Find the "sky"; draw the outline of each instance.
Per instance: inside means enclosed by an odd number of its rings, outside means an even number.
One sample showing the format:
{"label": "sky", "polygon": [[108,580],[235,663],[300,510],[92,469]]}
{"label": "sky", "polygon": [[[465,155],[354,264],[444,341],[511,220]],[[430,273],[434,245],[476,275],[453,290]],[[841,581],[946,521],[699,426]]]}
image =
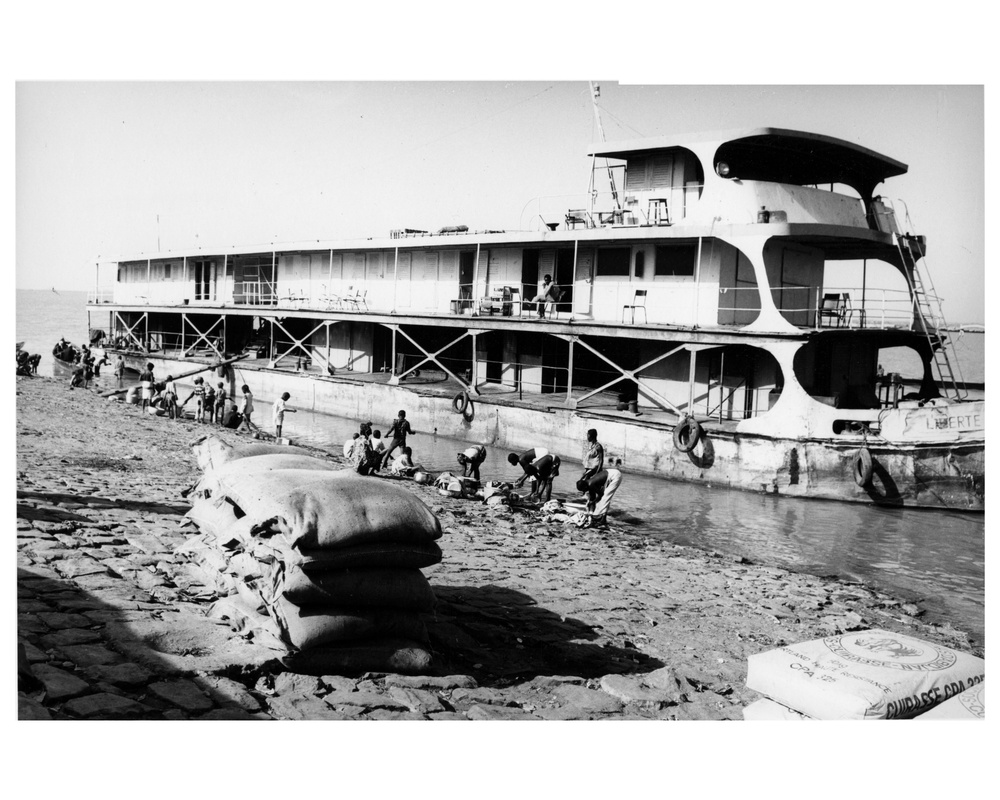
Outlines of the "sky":
{"label": "sky", "polygon": [[[822,133],[862,145],[910,165],[909,173],[881,185],[877,192],[905,201],[916,232],[928,236],[928,264],[950,322],[984,322],[984,95],[983,86],[747,85],[626,84],[597,75],[562,81],[332,81],[230,82],[21,81],[16,85],[16,259],[18,288],[93,289],[96,260],[190,248],[386,236],[392,228],[429,229],[464,224],[473,229],[519,229],[531,224],[532,198],[586,193],[591,165],[586,149],[599,138],[587,79],[599,82],[601,119],[607,140],[772,126]],[[549,200],[564,210],[580,202]]]}

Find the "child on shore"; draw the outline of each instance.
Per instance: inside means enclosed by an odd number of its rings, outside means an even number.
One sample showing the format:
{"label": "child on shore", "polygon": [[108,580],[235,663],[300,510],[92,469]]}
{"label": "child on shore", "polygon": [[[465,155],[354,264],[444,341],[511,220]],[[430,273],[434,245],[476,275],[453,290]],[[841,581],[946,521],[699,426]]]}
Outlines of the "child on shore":
{"label": "child on shore", "polygon": [[211,384],[207,384],[204,389],[205,393],[204,403],[203,407],[205,412],[207,412],[208,420],[211,424],[215,422],[215,398],[216,394],[215,389]]}
{"label": "child on shore", "polygon": [[223,419],[226,403],[228,396],[223,382],[219,382],[214,406],[213,420],[219,424],[223,424]]}
{"label": "child on shore", "polygon": [[291,413],[296,413],[294,409],[288,408],[286,404],[290,397],[289,392],[284,392],[278,400],[274,402],[272,413],[273,420],[276,432],[276,437],[280,439],[282,436],[282,431],[284,416],[286,412]]}
{"label": "child on shore", "polygon": [[179,412],[177,404],[178,394],[176,385],[171,374],[166,377],[163,395],[164,408],[168,417],[175,420],[179,418]]}
{"label": "child on shore", "polygon": [[153,396],[153,387],[154,379],[152,363],[147,363],[145,369],[139,376],[141,391],[141,411],[146,412],[149,406]]}
{"label": "child on shore", "polygon": [[194,387],[192,391],[181,405],[182,408],[185,404],[194,397],[196,401],[195,414],[195,420],[200,423],[204,424],[204,418],[203,414],[205,405],[205,394],[204,379],[199,377],[194,380]]}
{"label": "child on shore", "polygon": [[244,384],[241,388],[243,398],[240,412],[242,416],[242,421],[236,431],[240,431],[245,424],[249,433],[259,429],[251,422],[251,417],[254,411],[253,395],[248,386]]}

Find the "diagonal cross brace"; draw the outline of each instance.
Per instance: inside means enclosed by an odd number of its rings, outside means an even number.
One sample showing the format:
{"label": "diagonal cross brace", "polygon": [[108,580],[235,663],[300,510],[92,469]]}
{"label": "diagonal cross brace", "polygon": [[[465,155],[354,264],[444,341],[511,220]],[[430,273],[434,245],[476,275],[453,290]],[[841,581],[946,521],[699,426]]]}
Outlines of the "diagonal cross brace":
{"label": "diagonal cross brace", "polygon": [[315,358],[328,368],[330,367],[330,363],[318,350],[310,352],[303,343],[323,327],[328,327],[339,322],[326,320],[322,321],[313,329],[298,341],[277,319],[270,319],[271,325],[276,326],[292,340],[292,346],[289,351],[274,359],[274,365],[276,365],[283,359],[290,356],[293,350],[297,347],[310,359]]}
{"label": "diagonal cross brace", "polygon": [[[681,345],[655,358],[634,370],[628,370],[621,367],[584,341],[578,337],[577,342],[619,371],[623,376],[632,380],[643,389],[644,393],[663,407],[680,416],[684,416],[680,409],[640,380],[637,374],[674,354],[681,350],[686,349],[685,345]],[[612,386],[622,378],[616,378],[606,384],[580,397],[575,399],[577,405],[584,400]]]}
{"label": "diagonal cross brace", "polygon": [[393,376],[390,380],[391,385],[398,385],[399,380],[424,364],[431,361],[438,365],[444,372],[459,383],[466,392],[474,392],[480,394],[478,389],[457,376],[441,362],[436,358],[441,354],[468,336],[473,335],[473,331],[468,330],[451,342],[433,353],[427,351],[398,325],[385,325],[390,329],[394,330],[405,337],[425,355],[424,359],[403,372]]}
{"label": "diagonal cross brace", "polygon": [[184,350],[183,356],[187,356],[189,352],[195,348],[201,340],[208,346],[219,358],[223,358],[223,354],[218,349],[207,337],[212,331],[217,326],[224,322],[224,317],[220,316],[203,334],[194,324],[186,314],[182,314],[183,322],[191,327],[198,336],[194,343]]}
{"label": "diagonal cross brace", "polygon": [[115,311],[115,315],[118,320],[126,330],[127,337],[137,344],[138,348],[148,353],[145,344],[133,332],[142,322],[148,320],[148,313],[144,312],[133,326],[129,326],[125,320],[121,316],[119,312]]}

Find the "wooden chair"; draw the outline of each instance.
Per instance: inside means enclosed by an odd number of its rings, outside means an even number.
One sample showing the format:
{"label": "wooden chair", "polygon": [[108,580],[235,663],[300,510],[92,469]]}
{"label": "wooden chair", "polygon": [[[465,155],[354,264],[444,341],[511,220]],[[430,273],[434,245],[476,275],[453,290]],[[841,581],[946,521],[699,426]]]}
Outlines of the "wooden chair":
{"label": "wooden chair", "polygon": [[643,317],[643,323],[647,322],[646,308],[645,306],[647,290],[643,289],[638,289],[634,291],[633,303],[623,305],[622,320],[624,324],[626,311],[631,311],[631,321],[634,325],[635,319],[636,311],[641,309]]}

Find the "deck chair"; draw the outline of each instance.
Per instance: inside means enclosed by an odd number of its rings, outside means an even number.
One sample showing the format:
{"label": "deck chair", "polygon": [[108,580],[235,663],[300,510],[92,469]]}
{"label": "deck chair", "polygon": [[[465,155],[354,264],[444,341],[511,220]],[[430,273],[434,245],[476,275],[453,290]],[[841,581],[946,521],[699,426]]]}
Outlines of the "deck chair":
{"label": "deck chair", "polygon": [[522,306],[521,295],[521,291],[520,287],[512,287],[506,288],[506,298],[503,311],[505,316],[521,316]]}
{"label": "deck chair", "polygon": [[818,310],[819,322],[819,327],[823,327],[823,320],[828,319],[836,320],[836,327],[840,327],[846,322],[849,299],[849,295],[838,293],[833,293],[829,294],[824,294],[821,304]]}
{"label": "deck chair", "polygon": [[635,291],[632,303],[623,305],[622,318],[624,324],[626,311],[631,311],[631,321],[634,325],[635,320],[636,310],[642,310],[643,322],[647,323],[646,309],[645,305],[647,290],[643,289],[637,289]]}

